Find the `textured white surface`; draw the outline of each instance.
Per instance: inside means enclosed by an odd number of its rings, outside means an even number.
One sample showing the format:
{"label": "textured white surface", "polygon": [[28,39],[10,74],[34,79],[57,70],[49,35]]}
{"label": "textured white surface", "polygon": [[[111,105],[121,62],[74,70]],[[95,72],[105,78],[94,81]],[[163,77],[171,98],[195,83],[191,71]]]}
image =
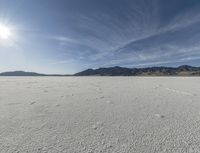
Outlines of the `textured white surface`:
{"label": "textured white surface", "polygon": [[171,153],[193,153],[200,152],[200,78],[190,77],[107,77],[0,77],[0,153],[25,153],[29,152],[38,153],[46,152],[51,153],[57,153],[61,152],[72,153],[156,153],[162,153],[166,152]]}

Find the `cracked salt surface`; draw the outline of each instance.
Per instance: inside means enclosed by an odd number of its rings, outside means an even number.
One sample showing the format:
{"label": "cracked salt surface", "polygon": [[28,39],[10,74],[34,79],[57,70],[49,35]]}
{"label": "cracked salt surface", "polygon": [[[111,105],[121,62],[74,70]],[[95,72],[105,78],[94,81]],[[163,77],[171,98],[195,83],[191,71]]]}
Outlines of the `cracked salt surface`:
{"label": "cracked salt surface", "polygon": [[[199,99],[200,87],[200,78],[194,77],[101,77],[19,77],[1,77],[0,82],[3,82],[0,87],[0,153],[30,153],[34,152],[63,153],[128,153],[132,152],[137,153],[195,153],[200,152],[200,117],[199,113],[200,107]],[[51,85],[51,90],[46,91],[46,88]]]}
{"label": "cracked salt surface", "polygon": [[197,94],[191,94],[193,93],[183,91],[170,88],[166,88],[166,90],[179,94],[191,96],[195,96]]}

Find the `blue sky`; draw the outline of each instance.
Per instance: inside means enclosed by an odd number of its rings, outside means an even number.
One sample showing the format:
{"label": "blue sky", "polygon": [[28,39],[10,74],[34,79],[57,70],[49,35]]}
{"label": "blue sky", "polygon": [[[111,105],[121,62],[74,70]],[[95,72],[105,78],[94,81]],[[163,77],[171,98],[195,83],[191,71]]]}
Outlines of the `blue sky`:
{"label": "blue sky", "polygon": [[63,74],[70,73],[74,73],[89,68],[93,68],[114,66],[135,67],[164,66],[178,66],[183,64],[187,64],[200,67],[200,0],[0,0],[0,23],[10,28],[12,34],[8,40],[0,40],[0,71],[21,70],[48,73],[59,73]]}

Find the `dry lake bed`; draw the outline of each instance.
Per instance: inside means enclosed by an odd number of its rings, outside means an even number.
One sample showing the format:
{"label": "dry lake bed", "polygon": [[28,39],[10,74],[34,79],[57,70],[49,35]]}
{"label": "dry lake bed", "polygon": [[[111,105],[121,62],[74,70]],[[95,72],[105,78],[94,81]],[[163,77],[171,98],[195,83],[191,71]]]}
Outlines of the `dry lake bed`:
{"label": "dry lake bed", "polygon": [[100,77],[0,77],[0,153],[200,153],[200,77]]}

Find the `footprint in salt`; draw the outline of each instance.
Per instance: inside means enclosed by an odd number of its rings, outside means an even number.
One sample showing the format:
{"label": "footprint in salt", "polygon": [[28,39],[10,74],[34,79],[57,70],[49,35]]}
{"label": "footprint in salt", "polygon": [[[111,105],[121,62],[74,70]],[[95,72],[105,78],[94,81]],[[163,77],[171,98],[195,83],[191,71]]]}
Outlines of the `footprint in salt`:
{"label": "footprint in salt", "polygon": [[105,139],[102,139],[101,144],[104,145],[106,144]]}
{"label": "footprint in salt", "polygon": [[56,104],[56,107],[59,107],[60,105],[61,104]]}
{"label": "footprint in salt", "polygon": [[112,141],[109,141],[106,146],[108,148],[112,148],[113,146]]}
{"label": "footprint in salt", "polygon": [[34,101],[29,104],[32,105],[36,103],[36,101]]}
{"label": "footprint in salt", "polygon": [[96,124],[94,124],[93,126],[92,124],[92,129],[97,130],[98,128]]}
{"label": "footprint in salt", "polygon": [[109,104],[114,105],[115,103],[113,101],[109,100],[105,101]]}
{"label": "footprint in salt", "polygon": [[106,97],[102,96],[101,95],[100,99],[104,99]]}
{"label": "footprint in salt", "polygon": [[165,118],[165,116],[160,114],[155,114],[154,116],[158,118]]}
{"label": "footprint in salt", "polygon": [[92,129],[96,130],[104,125],[103,124],[102,122],[101,122],[96,122],[96,123],[92,125]]}

